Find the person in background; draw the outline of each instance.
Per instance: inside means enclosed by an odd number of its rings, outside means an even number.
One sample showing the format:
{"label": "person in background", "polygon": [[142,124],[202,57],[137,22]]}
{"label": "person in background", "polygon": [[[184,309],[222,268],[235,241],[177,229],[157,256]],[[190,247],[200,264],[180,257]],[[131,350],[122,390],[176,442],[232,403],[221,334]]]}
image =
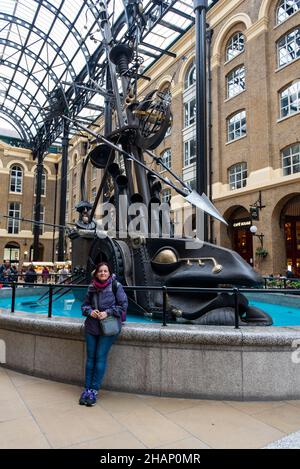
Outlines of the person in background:
{"label": "person in background", "polygon": [[48,283],[48,282],[50,275],[49,268],[48,270],[47,266],[44,266],[41,274],[42,276],[42,283]]}
{"label": "person in background", "polygon": [[33,265],[31,264],[25,274],[25,283],[29,284],[30,283],[36,283],[37,281],[37,273],[36,273]]}
{"label": "person in background", "polygon": [[10,261],[6,260],[4,260],[4,262],[0,267],[0,281],[4,283],[8,281],[8,278],[10,274],[11,270],[11,268]]}
{"label": "person in background", "polygon": [[82,305],[82,314],[86,316],[85,325],[85,334],[87,355],[85,373],[85,388],[80,397],[79,404],[82,405],[92,406],[96,404],[97,395],[102,383],[106,369],[108,354],[112,346],[119,334],[108,336],[101,335],[100,321],[108,316],[114,316],[118,319],[120,331],[123,322],[126,318],[126,313],[128,306],[128,301],[127,296],[121,284],[116,281],[116,277],[108,263],[103,262],[98,264],[92,276],[92,282],[88,289],[84,303]]}
{"label": "person in background", "polygon": [[11,270],[11,281],[17,282],[18,280],[18,271],[16,265],[14,265],[16,264],[12,265]]}
{"label": "person in background", "polygon": [[63,268],[59,270],[59,283],[64,282],[64,280],[66,280],[68,276],[69,272],[68,268],[66,267],[68,266],[64,266]]}

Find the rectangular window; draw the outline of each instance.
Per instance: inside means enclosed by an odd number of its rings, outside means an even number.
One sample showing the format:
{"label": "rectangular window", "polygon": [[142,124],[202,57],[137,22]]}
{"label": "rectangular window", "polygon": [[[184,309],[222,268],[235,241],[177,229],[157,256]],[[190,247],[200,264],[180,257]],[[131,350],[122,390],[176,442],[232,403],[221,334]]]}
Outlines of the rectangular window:
{"label": "rectangular window", "polygon": [[245,67],[243,66],[234,70],[227,75],[227,98],[229,98],[242,92],[245,88]]}
{"label": "rectangular window", "polygon": [[194,138],[190,140],[185,142],[184,143],[184,167],[188,166],[192,164],[196,161],[196,142]]}
{"label": "rectangular window", "polygon": [[280,93],[280,117],[282,118],[295,113],[300,112],[300,81],[297,81],[291,85]]}
{"label": "rectangular window", "polygon": [[298,173],[300,172],[300,144],[295,144],[282,151],[282,157],[283,175],[286,176],[291,174]]}
{"label": "rectangular window", "polygon": [[17,202],[10,202],[8,208],[8,216],[13,218],[8,218],[8,227],[7,229],[9,234],[18,234],[20,230],[20,220],[17,219],[21,217],[21,204]]}
{"label": "rectangular window", "polygon": [[247,180],[247,164],[245,163],[239,163],[229,168],[229,182],[230,190],[234,190],[239,189],[246,186]]}
{"label": "rectangular window", "polygon": [[297,28],[286,35],[277,42],[277,51],[278,67],[283,66],[291,62],[300,57],[300,28]]}
{"label": "rectangular window", "polygon": [[161,194],[161,202],[164,203],[168,203],[170,201],[171,197],[171,189],[167,188],[163,190]]}
{"label": "rectangular window", "polygon": [[243,111],[241,112],[236,114],[229,119],[227,121],[227,141],[229,142],[242,137],[242,136],[246,135],[246,113],[247,112]]}
{"label": "rectangular window", "polygon": [[18,193],[22,193],[22,184],[23,174],[22,169],[18,166],[14,166],[11,168],[10,185],[10,192]]}
{"label": "rectangular window", "polygon": [[[171,168],[171,149],[166,149],[161,155],[161,157],[162,161],[167,168]],[[164,170],[163,166],[162,169]]]}
{"label": "rectangular window", "polygon": [[196,113],[196,100],[195,98],[190,101],[185,103],[184,106],[184,127],[187,127],[195,123]]}

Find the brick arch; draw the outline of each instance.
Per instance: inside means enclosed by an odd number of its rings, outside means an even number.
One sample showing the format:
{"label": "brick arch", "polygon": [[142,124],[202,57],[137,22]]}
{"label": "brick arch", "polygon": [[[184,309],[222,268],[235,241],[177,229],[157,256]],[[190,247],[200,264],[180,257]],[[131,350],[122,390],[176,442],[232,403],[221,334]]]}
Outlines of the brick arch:
{"label": "brick arch", "polygon": [[178,81],[182,86],[183,89],[184,79],[185,81],[185,76],[189,67],[195,58],[195,54],[193,54],[188,57],[188,58],[181,68],[178,77]]}
{"label": "brick arch", "polygon": [[231,17],[223,26],[219,32],[215,41],[213,48],[213,56],[222,54],[221,53],[221,49],[225,38],[229,30],[235,25],[239,23],[243,23],[245,25],[246,29],[248,29],[252,26],[252,22],[250,18],[247,14],[243,13],[239,13]]}
{"label": "brick arch", "polygon": [[280,1],[278,0],[274,2],[274,0],[262,0],[262,2],[259,10],[258,19],[259,20],[265,17],[269,18],[269,11],[271,4],[275,3],[274,4],[275,9]]}
{"label": "brick arch", "polygon": [[[222,223],[220,227],[220,243],[222,247],[225,247],[231,249],[233,248],[233,241],[232,237],[233,235],[232,230],[230,226],[230,223],[227,227],[226,225]],[[239,210],[243,210],[249,214],[250,216],[248,209],[245,207],[241,205],[234,205],[232,206],[227,208],[223,213],[223,217],[226,221],[230,221],[235,212]]]}
{"label": "brick arch", "polygon": [[271,222],[273,243],[273,251],[272,255],[273,259],[273,267],[274,273],[284,273],[286,266],[286,249],[284,228],[282,215],[285,208],[291,200],[300,195],[300,191],[288,194],[278,200],[273,209],[271,217]]}
{"label": "brick arch", "polygon": [[17,160],[12,160],[8,162],[7,166],[7,170],[8,169],[10,170],[12,166],[16,165],[21,167],[24,172],[29,172],[27,165],[22,161],[15,159]]}

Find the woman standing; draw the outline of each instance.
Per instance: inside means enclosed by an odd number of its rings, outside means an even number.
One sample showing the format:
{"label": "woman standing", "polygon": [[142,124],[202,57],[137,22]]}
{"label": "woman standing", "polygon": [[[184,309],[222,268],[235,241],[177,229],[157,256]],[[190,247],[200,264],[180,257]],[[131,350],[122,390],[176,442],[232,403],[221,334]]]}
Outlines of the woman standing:
{"label": "woman standing", "polygon": [[128,305],[127,297],[121,284],[115,280],[115,276],[112,272],[109,264],[102,262],[96,268],[93,274],[91,286],[89,286],[85,300],[82,306],[82,314],[86,316],[85,325],[85,332],[87,356],[85,374],[85,389],[81,395],[79,402],[80,405],[92,406],[96,404],[97,395],[99,390],[105,373],[108,354],[111,347],[117,338],[119,334],[111,336],[105,336],[101,334],[100,321],[108,316],[116,316],[121,330],[122,321],[126,320],[126,313]]}

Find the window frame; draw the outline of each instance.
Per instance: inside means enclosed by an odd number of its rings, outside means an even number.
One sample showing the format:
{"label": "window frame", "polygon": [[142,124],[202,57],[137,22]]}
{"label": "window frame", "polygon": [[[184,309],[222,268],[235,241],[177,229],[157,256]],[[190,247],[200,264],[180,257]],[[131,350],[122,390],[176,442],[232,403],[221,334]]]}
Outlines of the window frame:
{"label": "window frame", "polygon": [[[171,148],[167,148],[161,152],[160,157],[160,158],[165,165],[166,165],[168,169],[171,169],[172,167],[172,153]],[[162,171],[164,171],[166,170],[163,166],[162,169]],[[169,162],[166,162],[166,158],[168,161]],[[166,157],[167,155],[167,158]]]}
{"label": "window frame", "polygon": [[[230,143],[240,139],[241,138],[245,137],[247,134],[247,127],[246,110],[244,109],[240,110],[235,113],[230,115],[226,120],[227,138],[227,143]],[[241,123],[240,124],[239,128],[242,129],[243,125],[242,124],[243,119],[245,119],[245,132],[243,135],[241,130],[240,135],[230,139],[230,134],[234,133],[234,136],[237,131],[236,124],[237,122]],[[242,117],[237,121],[231,123],[232,120],[236,117],[244,114],[244,117]],[[230,130],[230,125],[234,124],[233,130]]]}
{"label": "window frame", "polygon": [[[247,162],[243,161],[243,162],[236,163],[228,168],[228,182],[230,191],[235,190],[237,190],[246,187],[247,183],[248,173],[248,167]],[[231,176],[234,176],[234,181],[231,180]],[[240,165],[240,170],[236,170]],[[247,173],[245,178],[243,173]],[[241,177],[239,178],[237,177],[240,173]],[[240,187],[236,187],[239,185],[240,183]],[[231,171],[235,170],[233,173]]]}
{"label": "window frame", "polygon": [[287,16],[286,12],[286,8],[285,9],[285,17],[281,22],[279,19],[279,10],[281,7],[282,2],[286,7],[286,4],[286,0],[279,0],[279,1],[276,8],[276,25],[278,25],[282,24],[289,19],[295,14],[300,11],[300,0],[295,0],[295,5],[299,4],[298,9],[294,9],[293,13],[292,14]]}
{"label": "window frame", "polygon": [[[186,128],[192,125],[195,125],[196,121],[196,97],[194,96],[189,100],[185,101],[183,106],[184,112],[184,128]],[[194,103],[193,107],[192,105],[193,101]]]}
{"label": "window frame", "polygon": [[[164,188],[161,192],[161,203],[169,203],[169,202],[171,198],[171,189],[169,188]],[[167,194],[168,192],[168,200],[164,200],[166,192]]]}
{"label": "window frame", "polygon": [[[245,76],[246,75],[245,70],[245,65],[243,64],[241,64],[230,71],[226,76],[226,99],[229,99],[233,97],[238,95],[244,91],[245,91],[245,87],[246,83]],[[243,83],[244,85],[244,89],[242,89],[239,91],[232,94],[229,94],[229,79],[230,75],[233,75],[233,81],[235,78],[234,74],[238,71],[243,71],[243,79],[244,79]],[[233,83],[233,88],[236,86],[240,86],[240,84],[242,81],[240,75],[238,77],[238,83],[237,85]]]}
{"label": "window frame", "polygon": [[196,69],[195,58],[194,58],[189,65],[189,67],[188,67],[184,77],[184,92],[188,90],[193,86],[195,85],[196,79]]}
{"label": "window frame", "polygon": [[[280,119],[283,119],[296,114],[300,112],[300,80],[291,83],[279,91],[279,113]],[[290,111],[291,108],[293,103],[290,98],[295,92],[297,96],[296,100],[297,104],[297,108],[295,111],[291,112]],[[286,106],[282,106],[283,99],[287,99],[282,97],[283,93],[287,91],[288,93],[287,98],[288,102]],[[294,86],[297,85],[297,89],[293,92],[288,91],[291,90],[293,86]],[[284,114],[283,113],[283,109],[287,108],[288,113]]]}
{"label": "window frame", "polygon": [[[226,44],[225,51],[225,63],[229,63],[231,61],[236,57],[241,54],[245,51],[245,34],[241,31],[237,31],[231,35]],[[230,46],[231,45],[229,44],[234,42],[234,38],[239,35],[238,41],[238,45],[240,42],[240,38],[243,37],[243,49],[234,54],[230,57],[228,55],[228,50]],[[238,49],[234,49],[232,50],[236,50]]]}
{"label": "window frame", "polygon": [[[295,174],[300,173],[300,143],[295,143],[293,144],[288,146],[281,150],[281,158],[282,174],[283,176],[287,176]],[[286,160],[290,159],[291,161],[289,165],[284,165],[284,161],[286,158]],[[295,172],[294,168],[295,166],[299,166],[299,170]],[[287,150],[292,150],[288,153],[290,154],[284,155],[284,154]],[[298,162],[294,162],[294,157],[298,157]],[[298,147],[296,151],[294,153],[293,151],[293,147]],[[291,171],[287,171],[285,170],[290,170]]]}
{"label": "window frame", "polygon": [[[23,167],[17,164],[13,164],[10,168],[10,173],[9,188],[9,192],[11,193],[18,194],[22,194],[23,192],[23,176],[24,172]],[[21,181],[20,186],[20,191],[16,190],[12,190],[12,184],[13,179],[16,181],[14,182],[15,188],[17,188],[18,184],[18,179],[22,180]],[[21,176],[17,174],[13,175],[13,171],[19,171],[21,174]],[[15,170],[15,168],[18,168],[18,170]]]}
{"label": "window frame", "polygon": [[[196,163],[196,137],[194,136],[188,139],[183,142],[183,169],[188,167]],[[191,142],[194,142],[195,155],[191,157]],[[186,148],[188,147],[188,152],[186,152]],[[186,158],[186,154],[188,153],[188,158]],[[194,161],[192,161],[190,160],[194,159]]]}
{"label": "window frame", "polygon": [[[287,32],[277,40],[276,44],[277,58],[277,67],[280,68],[284,67],[292,63],[296,60],[300,58],[300,26],[297,26],[297,27]],[[289,46],[293,43],[296,45],[294,50],[295,54],[295,58],[288,60],[284,63],[280,63],[280,52],[281,50],[285,50],[286,54],[285,55],[290,58],[291,54],[292,53],[288,51],[288,46]],[[288,43],[288,36],[294,32],[298,32],[298,36],[294,35],[293,42]],[[285,40],[285,42],[284,46],[279,47],[279,43],[284,40]],[[298,37],[299,41],[299,47],[297,44],[297,37]],[[296,56],[296,55],[298,51],[299,56]]]}
{"label": "window frame", "polygon": [[[10,234],[18,234],[21,230],[21,220],[20,220],[13,218],[8,218],[7,227],[7,232]],[[9,202],[8,203],[8,214],[9,216],[21,218],[21,203],[19,202],[11,201]],[[12,210],[11,206],[12,204],[20,206],[16,210],[15,206]]]}

